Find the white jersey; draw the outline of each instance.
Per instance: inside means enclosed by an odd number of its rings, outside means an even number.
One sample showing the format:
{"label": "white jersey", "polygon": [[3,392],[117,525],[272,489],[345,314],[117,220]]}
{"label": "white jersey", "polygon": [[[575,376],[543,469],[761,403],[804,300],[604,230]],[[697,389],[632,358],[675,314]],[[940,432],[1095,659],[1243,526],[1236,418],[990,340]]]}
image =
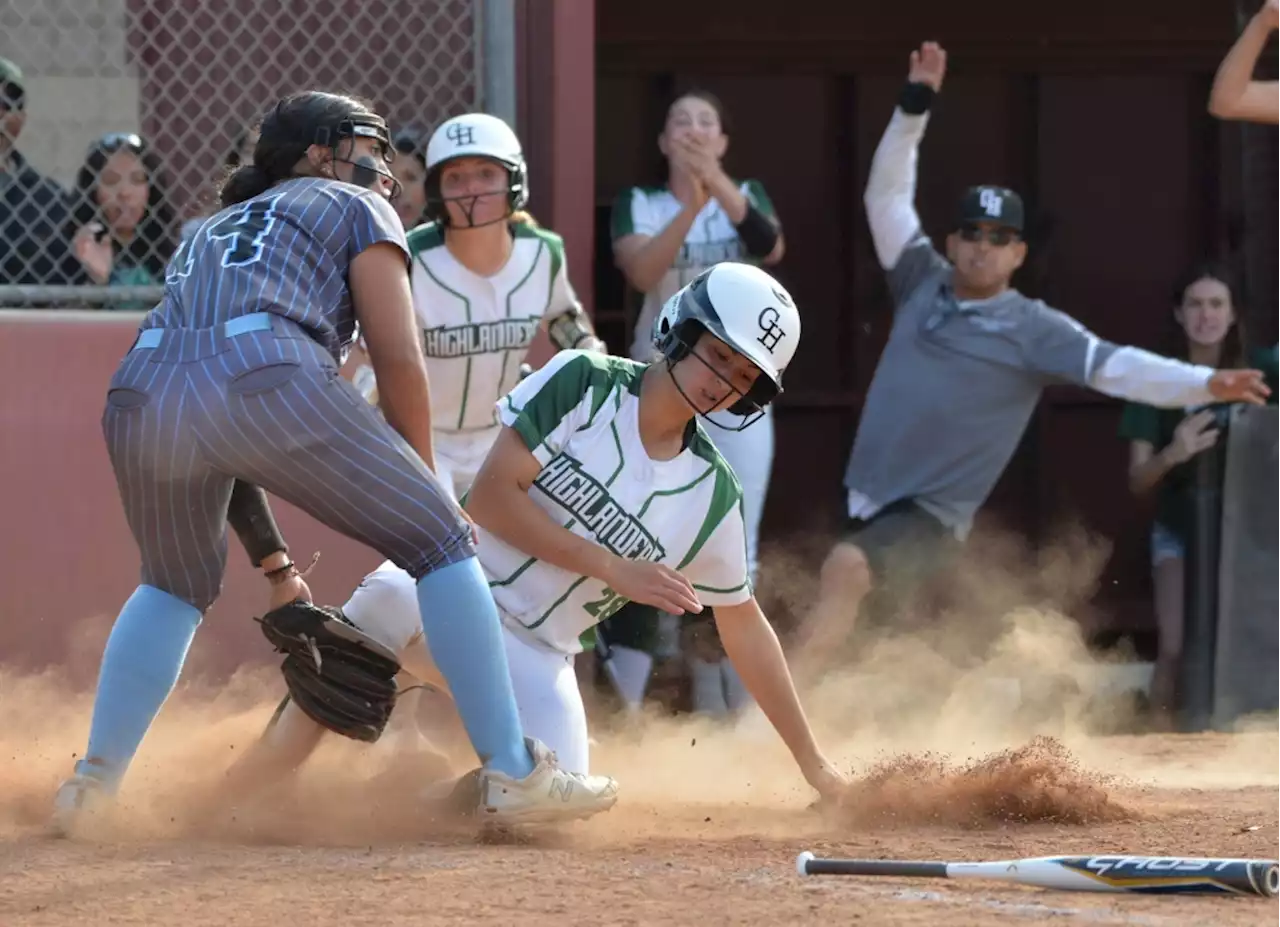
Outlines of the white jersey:
{"label": "white jersey", "polygon": [[[561,525],[627,559],[660,562],[684,574],[706,606],[741,604],[753,595],[748,578],[740,487],[732,471],[697,424],[685,449],[672,460],[652,461],[641,443],[638,421],[639,391],[645,366],[625,359],[581,351],[562,351],[505,397],[498,407],[502,423],[514,429],[543,467],[528,492],[533,501]],[[579,636],[628,601],[597,579],[578,575],[530,557],[480,528],[478,556],[505,624],[519,635],[566,654],[580,651]]]}
{"label": "white jersey", "polygon": [[562,238],[547,230],[519,222],[513,223],[514,249],[505,266],[491,277],[479,276],[461,265],[445,247],[443,230],[436,222],[419,226],[407,235],[412,262],[411,279],[414,305],[424,333],[423,344],[430,379],[433,429],[447,432],[497,428],[496,401],[518,383],[519,367],[545,316],[579,304],[568,279]]}
{"label": "white jersey", "polygon": [[[716,199],[710,198],[693,223],[673,264],[654,289],[644,295],[644,302],[634,330],[631,357],[644,362],[652,361],[657,354],[652,342],[652,331],[658,312],[667,299],[708,267],[727,261],[754,263],[755,259],[748,255],[731,220]],[[611,238],[615,241],[632,234],[656,236],[677,216],[684,206],[667,187],[632,187],[620,195],[614,204],[611,219]],[[740,192],[762,213],[777,221],[775,210],[761,182],[747,179],[739,187]]]}

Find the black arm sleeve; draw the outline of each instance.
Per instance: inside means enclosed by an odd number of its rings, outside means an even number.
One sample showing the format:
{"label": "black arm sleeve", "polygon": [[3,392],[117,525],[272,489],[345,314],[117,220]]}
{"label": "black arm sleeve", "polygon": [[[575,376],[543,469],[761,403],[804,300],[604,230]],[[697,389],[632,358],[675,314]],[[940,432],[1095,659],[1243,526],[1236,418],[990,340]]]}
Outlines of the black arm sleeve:
{"label": "black arm sleeve", "polygon": [[228,521],[237,534],[254,567],[260,567],[264,559],[277,552],[287,552],[287,547],[268,504],[265,492],[258,487],[240,480],[235,480],[227,512]]}
{"label": "black arm sleeve", "polygon": [[736,231],[747,251],[752,257],[763,258],[770,254],[777,243],[779,236],[778,228],[771,219],[759,210],[748,199],[747,212],[743,220],[736,227]]}

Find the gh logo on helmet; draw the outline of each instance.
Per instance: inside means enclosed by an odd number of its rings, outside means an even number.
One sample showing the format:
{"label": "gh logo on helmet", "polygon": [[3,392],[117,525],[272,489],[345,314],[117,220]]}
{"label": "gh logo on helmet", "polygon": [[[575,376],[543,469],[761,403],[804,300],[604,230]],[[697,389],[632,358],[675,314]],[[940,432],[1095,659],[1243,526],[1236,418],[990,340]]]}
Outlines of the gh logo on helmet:
{"label": "gh logo on helmet", "polygon": [[762,333],[757,340],[771,352],[775,351],[780,341],[785,337],[786,333],[778,323],[780,319],[780,313],[775,307],[765,307],[758,316],[758,323]]}
{"label": "gh logo on helmet", "polygon": [[474,144],[474,127],[460,123],[456,123],[449,126],[446,132],[446,138],[454,142],[457,147],[469,146]]}

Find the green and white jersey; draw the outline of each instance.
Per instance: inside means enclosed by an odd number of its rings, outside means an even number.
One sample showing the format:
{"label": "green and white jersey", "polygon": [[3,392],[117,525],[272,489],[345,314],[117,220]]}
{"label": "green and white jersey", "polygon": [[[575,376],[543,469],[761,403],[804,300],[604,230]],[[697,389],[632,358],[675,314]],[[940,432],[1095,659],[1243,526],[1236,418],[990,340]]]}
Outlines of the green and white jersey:
{"label": "green and white jersey", "polygon": [[579,304],[568,279],[562,239],[555,233],[523,223],[513,223],[514,248],[508,263],[492,277],[481,277],[461,265],[445,247],[443,229],[434,222],[414,228],[407,237],[412,258],[411,282],[415,309],[424,332],[423,343],[431,386],[433,428],[446,431],[463,431],[496,427],[495,403],[517,383],[519,368],[544,316]]}
{"label": "green and white jersey", "polygon": [[[644,295],[644,302],[634,330],[631,358],[646,362],[653,360],[656,354],[652,341],[653,326],[661,307],[669,297],[707,268],[726,261],[755,263],[741,243],[734,225],[717,200],[711,197],[702,209],[690,229],[672,267],[666,272],[656,287]],[[632,187],[622,193],[614,203],[611,218],[611,237],[613,242],[632,234],[657,236],[684,207],[668,187]],[[777,221],[776,212],[762,184],[756,180],[747,180],[739,185],[740,192],[761,212]]]}
{"label": "green and white jersey", "polygon": [[[530,498],[559,524],[627,559],[660,562],[681,572],[693,585],[704,605],[736,605],[750,599],[740,487],[731,469],[698,426],[684,451],[670,461],[651,460],[641,442],[638,421],[639,395],[644,365],[621,358],[580,351],[562,351],[505,397],[498,408],[501,422],[517,432],[542,467],[529,492]],[[614,612],[627,601],[599,580],[575,574],[529,556],[481,529],[478,556],[503,619],[514,632],[566,653],[579,652],[581,634]]]}

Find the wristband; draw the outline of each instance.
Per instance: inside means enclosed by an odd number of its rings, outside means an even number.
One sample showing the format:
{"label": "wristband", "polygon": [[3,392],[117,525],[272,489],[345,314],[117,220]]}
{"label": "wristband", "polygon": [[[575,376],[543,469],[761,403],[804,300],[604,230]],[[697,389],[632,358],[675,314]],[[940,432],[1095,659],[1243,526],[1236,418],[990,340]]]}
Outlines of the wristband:
{"label": "wristband", "polygon": [[735,227],[739,237],[749,255],[756,258],[764,258],[772,252],[779,238],[779,230],[772,220],[758,209],[748,200],[746,214],[741,222]]}
{"label": "wristband", "polygon": [[906,115],[920,115],[929,111],[937,92],[929,85],[922,83],[908,81],[903,87],[899,96],[898,105]]}

